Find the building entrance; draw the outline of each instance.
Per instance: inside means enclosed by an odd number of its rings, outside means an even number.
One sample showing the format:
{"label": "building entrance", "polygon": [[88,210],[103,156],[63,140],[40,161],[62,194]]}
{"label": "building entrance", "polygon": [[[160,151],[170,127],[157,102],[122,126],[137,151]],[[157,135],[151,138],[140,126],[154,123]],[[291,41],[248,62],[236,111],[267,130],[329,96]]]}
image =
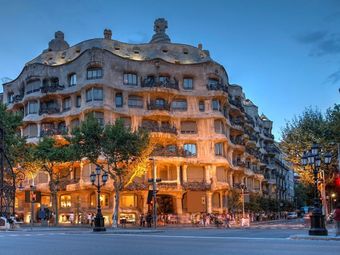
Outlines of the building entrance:
{"label": "building entrance", "polygon": [[158,208],[157,210],[158,214],[173,214],[175,213],[174,204],[174,200],[172,196],[168,195],[157,195],[157,200]]}

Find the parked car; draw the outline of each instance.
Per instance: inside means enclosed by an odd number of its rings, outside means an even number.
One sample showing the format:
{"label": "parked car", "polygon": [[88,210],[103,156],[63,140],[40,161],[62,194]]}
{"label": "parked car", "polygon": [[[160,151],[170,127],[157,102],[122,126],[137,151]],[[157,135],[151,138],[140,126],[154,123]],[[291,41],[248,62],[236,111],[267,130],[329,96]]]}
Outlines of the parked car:
{"label": "parked car", "polygon": [[295,212],[288,212],[287,217],[287,219],[297,219],[298,217],[297,213]]}

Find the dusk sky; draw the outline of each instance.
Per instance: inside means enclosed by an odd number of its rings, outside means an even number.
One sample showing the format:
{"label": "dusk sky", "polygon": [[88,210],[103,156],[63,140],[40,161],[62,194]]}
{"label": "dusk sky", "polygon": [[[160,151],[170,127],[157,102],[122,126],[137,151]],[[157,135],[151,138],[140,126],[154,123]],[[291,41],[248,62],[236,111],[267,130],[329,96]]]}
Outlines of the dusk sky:
{"label": "dusk sky", "polygon": [[224,66],[228,73],[230,83],[241,85],[247,97],[259,106],[259,114],[263,113],[274,122],[273,133],[278,140],[286,120],[290,120],[309,106],[317,107],[324,112],[328,108],[340,102],[340,0],[287,0],[283,1],[263,0],[206,1],[200,0],[190,1],[180,0],[162,1],[158,0],[138,1],[85,1],[62,0],[56,1],[32,0],[28,1],[8,0],[0,0],[1,11],[0,20],[0,78],[7,77],[14,79],[18,76],[25,64],[46,49],[50,40],[54,37],[54,32],[60,30],[65,33],[65,40],[72,45],[88,39],[103,37],[103,28],[111,28],[114,40],[132,43],[144,43],[149,41],[153,34],[153,23],[156,18],[163,17],[169,22],[167,33],[173,42],[194,45],[203,44],[203,48],[209,50],[212,58]]}

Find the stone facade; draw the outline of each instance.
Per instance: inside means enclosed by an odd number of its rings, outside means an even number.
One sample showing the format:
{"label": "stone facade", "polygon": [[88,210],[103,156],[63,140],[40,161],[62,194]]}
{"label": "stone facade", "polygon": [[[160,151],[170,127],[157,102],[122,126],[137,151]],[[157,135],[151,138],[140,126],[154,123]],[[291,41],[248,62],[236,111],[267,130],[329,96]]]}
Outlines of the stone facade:
{"label": "stone facade", "polygon": [[[201,44],[196,47],[183,44],[171,43],[169,36],[165,33],[168,23],[163,19],[157,19],[154,26],[155,34],[148,44],[128,44],[111,39],[112,31],[105,29],[104,38],[87,40],[70,47],[64,39],[64,34],[59,31],[43,53],[26,64],[19,76],[14,80],[4,85],[4,96],[3,101],[11,111],[22,111],[24,115],[22,135],[27,137],[29,142],[37,142],[40,137],[65,134],[80,123],[89,112],[94,112],[97,119],[102,123],[114,122],[118,118],[123,118],[125,124],[132,129],[145,128],[151,131],[151,137],[157,141],[154,154],[158,177],[162,178],[158,195],[159,211],[173,215],[173,221],[188,222],[189,216],[196,213],[207,212],[223,213],[228,205],[228,193],[240,183],[245,183],[249,192],[259,193],[268,196],[275,194],[276,181],[272,174],[271,160],[274,156],[273,147],[272,122],[263,115],[259,116],[257,107],[250,100],[246,98],[241,86],[230,84],[224,67],[212,60],[207,50],[203,50]],[[91,185],[89,177],[94,167],[81,160],[65,184],[64,190],[59,193],[60,222],[68,222],[68,215],[72,212],[77,216],[76,221],[86,221],[87,214],[95,211],[95,189]],[[147,177],[151,177],[151,168],[145,177],[139,179],[122,194],[120,212],[133,221],[142,212],[146,213],[148,209],[146,202],[148,191]],[[103,190],[101,201],[106,220],[110,222],[113,211],[114,196],[112,183],[110,179]],[[39,173],[34,180],[37,189],[43,192],[42,205],[50,206],[48,179],[43,173]],[[23,194],[19,193],[17,199],[17,211],[25,214],[25,220],[29,219],[29,207],[23,203]],[[30,184],[33,180],[27,180],[26,185]]]}

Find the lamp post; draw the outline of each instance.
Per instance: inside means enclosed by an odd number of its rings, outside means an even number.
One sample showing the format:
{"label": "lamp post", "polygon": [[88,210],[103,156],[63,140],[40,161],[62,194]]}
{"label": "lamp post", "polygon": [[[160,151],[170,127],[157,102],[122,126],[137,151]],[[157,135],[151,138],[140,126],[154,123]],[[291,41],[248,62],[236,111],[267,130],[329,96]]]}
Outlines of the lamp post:
{"label": "lamp post", "polygon": [[[95,186],[97,189],[97,213],[95,218],[94,227],[93,231],[95,232],[106,231],[104,224],[104,218],[101,211],[100,199],[101,187],[105,185],[107,181],[108,177],[108,176],[107,172],[103,171],[104,172],[101,176],[101,168],[98,166],[97,166],[94,172],[91,173],[90,178],[91,181],[93,186]],[[102,179],[102,184],[100,184],[100,174]],[[97,184],[95,184],[96,178],[97,180]]]}
{"label": "lamp post", "polygon": [[148,182],[151,183],[152,183],[152,187],[153,201],[153,219],[154,227],[156,230],[157,226],[157,190],[157,183],[162,181],[161,180],[160,178],[157,178],[157,173],[155,165],[155,160],[156,159],[152,158],[149,159],[153,161],[152,170],[153,168],[153,178],[148,179]]}
{"label": "lamp post", "polygon": [[[313,172],[314,188],[314,208],[312,212],[311,219],[311,227],[309,231],[309,235],[313,235],[324,236],[329,234],[325,226],[325,217],[322,213],[318,188],[318,176],[321,164],[321,155],[318,150],[320,149],[318,145],[314,143],[312,146],[310,151],[305,151],[301,159],[301,163],[304,167],[308,165],[310,166]],[[327,166],[331,161],[331,154],[327,153],[323,155],[324,159],[324,162]]]}

